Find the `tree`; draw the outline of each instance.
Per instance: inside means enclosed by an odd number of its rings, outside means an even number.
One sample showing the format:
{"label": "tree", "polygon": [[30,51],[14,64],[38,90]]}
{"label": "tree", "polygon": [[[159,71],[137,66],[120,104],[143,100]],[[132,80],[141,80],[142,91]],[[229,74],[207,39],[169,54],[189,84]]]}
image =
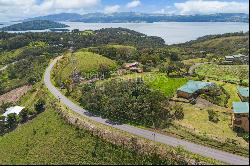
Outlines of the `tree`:
{"label": "tree", "polygon": [[101,77],[104,76],[104,78],[109,78],[111,74],[111,71],[108,65],[102,64],[99,66],[99,72]]}
{"label": "tree", "polygon": [[5,129],[5,117],[4,116],[0,116],[0,135],[2,135],[4,133]]}
{"label": "tree", "polygon": [[120,122],[130,122],[145,125],[151,127],[158,127],[167,126],[171,120],[170,111],[168,110],[166,105],[168,104],[167,98],[159,91],[153,90],[146,84],[142,80],[138,79],[126,80],[113,79],[99,86],[87,87],[82,90],[84,95],[82,96],[81,103],[84,107],[94,113],[108,118],[108,119]]}
{"label": "tree", "polygon": [[174,117],[176,120],[180,120],[184,119],[184,111],[182,106],[180,105],[176,105],[173,107],[174,113]]}
{"label": "tree", "polygon": [[27,109],[23,109],[20,113],[19,115],[20,119],[21,124],[22,123],[27,121],[28,119],[28,110]]}
{"label": "tree", "polygon": [[45,100],[41,99],[39,99],[36,103],[34,107],[35,107],[36,112],[39,113],[43,112],[45,109],[45,104],[46,104]]}
{"label": "tree", "polygon": [[209,121],[216,123],[218,123],[220,121],[219,118],[218,114],[214,111],[214,110],[210,109],[206,111],[208,111],[209,119]]}
{"label": "tree", "polygon": [[12,128],[16,127],[18,123],[17,115],[15,113],[11,113],[10,115],[9,113],[6,119],[8,120],[6,120],[6,124],[7,128],[11,129]]}

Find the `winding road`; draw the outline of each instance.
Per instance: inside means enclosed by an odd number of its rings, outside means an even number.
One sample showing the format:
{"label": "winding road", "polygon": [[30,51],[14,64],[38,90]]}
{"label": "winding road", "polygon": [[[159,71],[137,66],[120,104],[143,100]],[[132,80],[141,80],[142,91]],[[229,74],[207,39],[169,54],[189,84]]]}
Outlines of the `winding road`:
{"label": "winding road", "polygon": [[84,116],[96,122],[98,122],[105,125],[111,126],[115,128],[147,139],[175,147],[180,146],[189,151],[200,155],[218,160],[229,164],[236,165],[249,165],[249,158],[246,158],[225,152],[211,148],[200,145],[183,140],[157,133],[152,132],[148,130],[142,129],[132,126],[124,124],[120,125],[116,125],[111,123],[106,119],[104,119],[100,117],[94,116],[86,110],[82,108],[63,95],[52,83],[50,79],[50,74],[53,67],[61,57],[59,57],[54,60],[53,61],[46,70],[44,78],[44,82],[49,91],[58,99],[70,109],[75,112],[82,116]]}

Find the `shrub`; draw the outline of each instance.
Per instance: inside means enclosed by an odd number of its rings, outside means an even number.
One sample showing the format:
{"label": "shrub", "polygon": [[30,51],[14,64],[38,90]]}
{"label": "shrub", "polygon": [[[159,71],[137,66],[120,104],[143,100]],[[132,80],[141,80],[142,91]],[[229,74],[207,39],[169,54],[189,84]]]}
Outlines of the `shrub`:
{"label": "shrub", "polygon": [[37,113],[40,113],[44,111],[45,109],[45,104],[46,104],[45,100],[41,99],[39,99],[34,106]]}
{"label": "shrub", "polygon": [[19,116],[21,124],[22,123],[27,121],[28,119],[28,110],[27,109],[23,109],[20,113]]}
{"label": "shrub", "polygon": [[219,116],[218,115],[214,110],[210,109],[208,111],[209,117],[209,121],[216,123],[220,122],[219,121]]}
{"label": "shrub", "polygon": [[249,142],[249,133],[244,133],[243,135],[243,139],[248,142]]}
{"label": "shrub", "polygon": [[182,106],[180,105],[175,105],[173,108],[174,112],[175,110],[174,114],[174,118],[177,120],[183,120],[184,118],[184,111]]}
{"label": "shrub", "polygon": [[8,128],[10,129],[16,127],[18,123],[17,115],[14,113],[10,113],[12,114],[8,114],[6,122],[7,129]]}

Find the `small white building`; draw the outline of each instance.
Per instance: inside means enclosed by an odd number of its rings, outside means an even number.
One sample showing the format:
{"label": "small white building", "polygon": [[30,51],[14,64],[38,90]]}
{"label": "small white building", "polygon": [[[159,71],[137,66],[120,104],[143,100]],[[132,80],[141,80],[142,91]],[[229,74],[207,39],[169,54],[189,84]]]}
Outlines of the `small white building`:
{"label": "small white building", "polygon": [[19,113],[26,107],[15,106],[13,107],[7,108],[5,113],[2,115],[6,117],[10,114],[14,113],[18,115],[19,115]]}

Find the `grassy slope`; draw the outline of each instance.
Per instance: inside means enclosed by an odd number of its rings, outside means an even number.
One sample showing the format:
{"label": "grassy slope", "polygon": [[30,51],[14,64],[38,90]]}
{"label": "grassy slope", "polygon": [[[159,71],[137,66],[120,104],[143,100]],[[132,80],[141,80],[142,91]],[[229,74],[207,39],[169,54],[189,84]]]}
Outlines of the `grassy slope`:
{"label": "grassy slope", "polygon": [[210,78],[222,80],[231,81],[240,81],[240,79],[244,80],[247,82],[249,82],[249,75],[248,77],[249,70],[249,66],[247,65],[222,65],[210,64],[206,64],[201,66],[196,69],[196,73],[199,75],[206,76]]}
{"label": "grassy slope", "polygon": [[61,76],[63,80],[64,79],[70,78],[69,77],[74,69],[75,69],[80,72],[89,72],[94,73],[98,70],[100,65],[103,64],[105,64],[111,67],[112,68],[116,67],[116,63],[113,61],[100,55],[89,52],[79,51],[71,55],[72,54],[67,54],[66,57],[69,57],[71,60],[68,61],[61,72]]}
{"label": "grassy slope", "polygon": [[[230,54],[232,54],[243,48],[247,48],[245,47],[248,46],[249,42],[249,40],[248,36],[232,36],[230,37],[221,37],[219,38],[206,40],[201,42],[197,42],[191,45],[192,48],[200,48],[204,50],[211,50],[213,53],[214,51],[218,53],[218,56],[222,56]],[[225,54],[223,55],[219,55],[219,54]]]}
{"label": "grassy slope", "polygon": [[41,85],[34,88],[34,90],[30,92],[20,101],[20,105],[25,106],[31,111],[33,111],[33,105],[39,97],[47,100],[47,110],[31,121],[19,127],[14,131],[0,138],[0,164],[151,164],[164,162],[158,158],[157,161],[149,157],[140,155],[127,149],[120,147],[114,145],[94,136],[85,130],[79,130],[72,126],[67,124],[54,110],[51,106],[52,102],[51,98],[47,95],[47,91],[41,89]]}
{"label": "grassy slope", "polygon": [[35,120],[24,125],[17,130],[1,138],[0,139],[0,163],[3,164],[122,164],[152,164],[153,161],[130,151],[113,145],[93,136],[86,131],[79,131],[75,129],[75,127],[69,125],[64,122],[54,110],[48,110],[47,111],[38,116]]}

